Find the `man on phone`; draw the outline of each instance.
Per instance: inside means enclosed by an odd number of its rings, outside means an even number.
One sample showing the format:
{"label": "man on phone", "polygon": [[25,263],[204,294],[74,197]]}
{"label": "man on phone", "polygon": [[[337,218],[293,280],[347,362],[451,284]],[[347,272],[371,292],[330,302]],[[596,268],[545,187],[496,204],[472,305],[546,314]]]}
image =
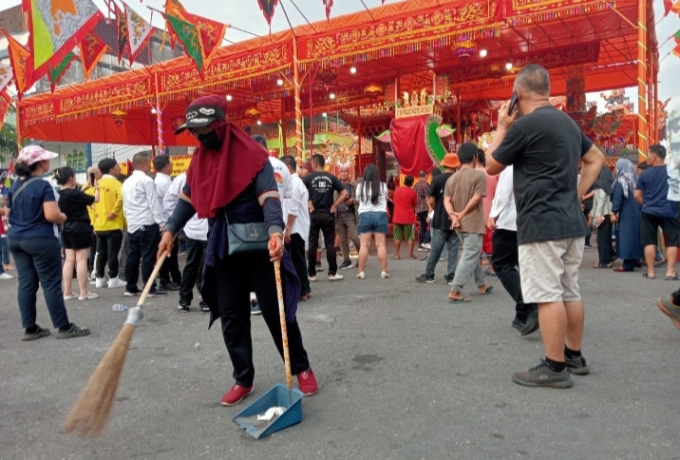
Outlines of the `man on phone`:
{"label": "man on phone", "polygon": [[[590,371],[580,351],[584,322],[584,306],[579,292],[578,273],[584,247],[584,237],[589,230],[581,208],[580,199],[596,180],[605,158],[570,117],[550,104],[550,81],[548,73],[543,67],[531,64],[525,67],[518,73],[514,85],[517,96],[517,109],[509,115],[510,103],[503,103],[499,111],[498,128],[489,152],[486,169],[490,175],[500,174],[508,165],[514,165],[514,189],[517,212],[520,275],[524,302],[538,304],[540,328],[546,352],[546,358],[531,369],[514,373],[512,379],[516,384],[535,387],[570,388],[573,384],[570,374],[585,375]],[[579,161],[583,163],[580,183],[577,178]]]}

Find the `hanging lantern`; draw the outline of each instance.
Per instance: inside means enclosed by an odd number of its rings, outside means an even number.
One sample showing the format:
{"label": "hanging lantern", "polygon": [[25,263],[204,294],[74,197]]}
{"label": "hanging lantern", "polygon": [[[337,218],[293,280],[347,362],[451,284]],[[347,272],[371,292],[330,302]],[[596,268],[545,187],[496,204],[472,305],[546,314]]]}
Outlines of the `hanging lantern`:
{"label": "hanging lantern", "polygon": [[250,118],[255,119],[259,118],[261,115],[261,111],[255,106],[253,106],[245,110],[245,115]]}
{"label": "hanging lantern", "polygon": [[489,76],[492,78],[497,79],[502,77],[505,73],[505,66],[499,63],[494,63],[490,65],[489,70]]}
{"label": "hanging lantern", "polygon": [[123,122],[127,116],[127,112],[117,109],[111,113],[111,117],[112,117],[117,127],[121,127],[123,123]]}
{"label": "hanging lantern", "polygon": [[453,52],[461,61],[465,61],[469,59],[477,50],[476,45],[474,42],[466,38],[462,39],[457,41],[456,42],[453,47]]}
{"label": "hanging lantern", "polygon": [[324,84],[324,87],[327,91],[329,85],[337,79],[338,75],[338,71],[337,67],[325,67],[318,70],[316,77]]}
{"label": "hanging lantern", "polygon": [[384,88],[380,85],[376,83],[369,83],[364,89],[364,94],[367,96],[372,99],[376,98],[384,94]]}

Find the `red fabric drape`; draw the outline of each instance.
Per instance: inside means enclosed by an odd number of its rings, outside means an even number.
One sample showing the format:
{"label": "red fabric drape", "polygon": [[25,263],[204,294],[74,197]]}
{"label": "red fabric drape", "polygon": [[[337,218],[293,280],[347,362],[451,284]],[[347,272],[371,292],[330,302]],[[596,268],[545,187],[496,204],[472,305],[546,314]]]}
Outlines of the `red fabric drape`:
{"label": "red fabric drape", "polygon": [[435,164],[427,150],[426,143],[426,138],[425,123],[428,119],[428,115],[423,116],[393,120],[391,124],[391,144],[396,159],[400,167],[401,174],[408,175],[417,176],[421,170],[430,171]]}

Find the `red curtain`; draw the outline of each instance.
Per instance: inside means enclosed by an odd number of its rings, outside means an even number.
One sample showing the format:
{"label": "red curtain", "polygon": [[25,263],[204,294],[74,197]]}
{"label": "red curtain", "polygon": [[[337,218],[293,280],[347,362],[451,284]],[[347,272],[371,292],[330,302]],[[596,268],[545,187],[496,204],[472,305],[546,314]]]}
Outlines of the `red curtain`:
{"label": "red curtain", "polygon": [[413,117],[393,120],[391,124],[391,143],[394,155],[399,165],[401,174],[417,177],[421,170],[430,171],[435,165],[430,155],[427,150],[426,141],[426,128],[425,123],[430,115],[423,116]]}

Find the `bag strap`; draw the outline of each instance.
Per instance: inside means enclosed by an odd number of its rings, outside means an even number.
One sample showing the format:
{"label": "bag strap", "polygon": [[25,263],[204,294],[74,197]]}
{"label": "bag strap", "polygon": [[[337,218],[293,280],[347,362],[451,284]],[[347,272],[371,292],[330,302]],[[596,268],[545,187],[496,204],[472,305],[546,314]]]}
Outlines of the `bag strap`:
{"label": "bag strap", "polygon": [[12,200],[14,205],[14,202],[21,193],[25,190],[28,185],[36,180],[42,179],[35,176],[32,176],[24,182],[20,188],[14,193],[13,192]]}

